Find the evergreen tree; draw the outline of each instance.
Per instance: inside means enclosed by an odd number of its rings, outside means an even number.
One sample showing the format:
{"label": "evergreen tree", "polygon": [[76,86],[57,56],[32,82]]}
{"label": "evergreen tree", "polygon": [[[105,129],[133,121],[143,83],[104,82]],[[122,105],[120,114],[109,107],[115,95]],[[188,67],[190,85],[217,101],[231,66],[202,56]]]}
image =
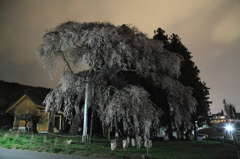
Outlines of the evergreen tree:
{"label": "evergreen tree", "polygon": [[187,48],[183,45],[181,40],[179,36],[173,33],[170,37],[169,51],[170,50],[180,55],[184,58],[181,65],[181,74],[179,78],[180,82],[184,85],[193,88],[193,95],[196,99],[198,104],[196,108],[196,112],[192,115],[192,121],[194,126],[195,136],[195,140],[196,138],[196,123],[194,122],[197,122],[197,124],[201,125],[202,118],[204,118],[208,117],[208,115],[210,108],[209,103],[210,105],[209,96],[209,88],[207,87],[205,82],[202,82],[199,76],[200,71],[193,61],[192,60],[191,52],[189,52]]}
{"label": "evergreen tree", "polygon": [[209,104],[211,103],[209,100],[209,88],[207,87],[205,82],[202,82],[199,76],[200,71],[192,60],[191,52],[189,52],[187,48],[183,45],[181,40],[179,36],[176,34],[172,34],[168,40],[168,36],[164,34],[166,33],[160,28],[157,29],[153,38],[159,40],[164,41],[165,47],[166,48],[172,52],[174,52],[179,55],[183,57],[183,61],[181,63],[181,75],[179,76],[179,80],[183,85],[191,87],[193,91],[193,95],[196,99],[198,104],[196,108],[196,112],[192,114],[192,121],[194,126],[195,134],[196,136],[196,128],[195,121],[197,121],[197,124],[201,126],[203,119],[207,117],[209,112],[210,108]]}

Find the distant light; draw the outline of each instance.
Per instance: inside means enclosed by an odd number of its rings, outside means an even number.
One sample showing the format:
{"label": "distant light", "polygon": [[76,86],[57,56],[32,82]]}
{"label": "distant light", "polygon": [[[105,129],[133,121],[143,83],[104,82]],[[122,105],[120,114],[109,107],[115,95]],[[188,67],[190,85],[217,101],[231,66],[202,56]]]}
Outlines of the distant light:
{"label": "distant light", "polygon": [[232,131],[233,129],[233,127],[231,125],[227,125],[226,128],[228,131]]}

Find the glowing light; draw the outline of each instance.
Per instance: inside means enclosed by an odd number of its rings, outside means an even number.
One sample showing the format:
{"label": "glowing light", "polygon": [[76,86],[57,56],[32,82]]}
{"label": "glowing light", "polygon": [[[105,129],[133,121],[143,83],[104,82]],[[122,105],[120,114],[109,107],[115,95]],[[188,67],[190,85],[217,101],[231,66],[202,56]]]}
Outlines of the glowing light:
{"label": "glowing light", "polygon": [[233,127],[231,125],[227,125],[226,128],[228,131],[232,131],[233,129]]}

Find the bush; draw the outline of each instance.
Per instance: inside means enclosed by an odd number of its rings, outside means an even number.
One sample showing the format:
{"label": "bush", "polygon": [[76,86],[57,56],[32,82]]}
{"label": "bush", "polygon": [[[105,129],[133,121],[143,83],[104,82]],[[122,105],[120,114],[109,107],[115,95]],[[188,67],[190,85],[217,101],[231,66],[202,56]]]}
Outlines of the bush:
{"label": "bush", "polygon": [[58,147],[53,147],[51,150],[51,152],[56,153],[63,151],[62,150],[62,148]]}
{"label": "bush", "polygon": [[12,144],[7,143],[7,144],[2,147],[4,148],[11,149],[12,148]]}
{"label": "bush", "polygon": [[21,145],[16,145],[15,149],[21,149]]}
{"label": "bush", "polygon": [[6,139],[0,138],[0,145],[4,145],[7,144],[8,140]]}

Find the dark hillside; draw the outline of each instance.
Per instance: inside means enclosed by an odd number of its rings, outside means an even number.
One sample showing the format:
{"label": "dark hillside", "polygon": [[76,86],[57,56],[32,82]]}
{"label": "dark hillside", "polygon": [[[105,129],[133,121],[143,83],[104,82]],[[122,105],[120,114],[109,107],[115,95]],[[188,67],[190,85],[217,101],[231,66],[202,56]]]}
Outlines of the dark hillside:
{"label": "dark hillside", "polygon": [[34,94],[43,98],[48,94],[51,89],[47,88],[39,87],[35,87],[31,86],[23,85],[16,83],[11,83],[3,81],[0,80],[0,112],[5,111],[8,107],[9,105],[13,103],[23,95],[23,94],[28,93]]}
{"label": "dark hillside", "polygon": [[46,95],[50,92],[51,89],[48,88],[38,87],[29,86],[16,83],[12,83],[3,81],[0,80],[0,128],[3,126],[10,125],[11,122],[12,124],[13,116],[10,114],[6,114],[5,111],[7,108],[22,96],[26,93],[33,94],[44,99]]}

